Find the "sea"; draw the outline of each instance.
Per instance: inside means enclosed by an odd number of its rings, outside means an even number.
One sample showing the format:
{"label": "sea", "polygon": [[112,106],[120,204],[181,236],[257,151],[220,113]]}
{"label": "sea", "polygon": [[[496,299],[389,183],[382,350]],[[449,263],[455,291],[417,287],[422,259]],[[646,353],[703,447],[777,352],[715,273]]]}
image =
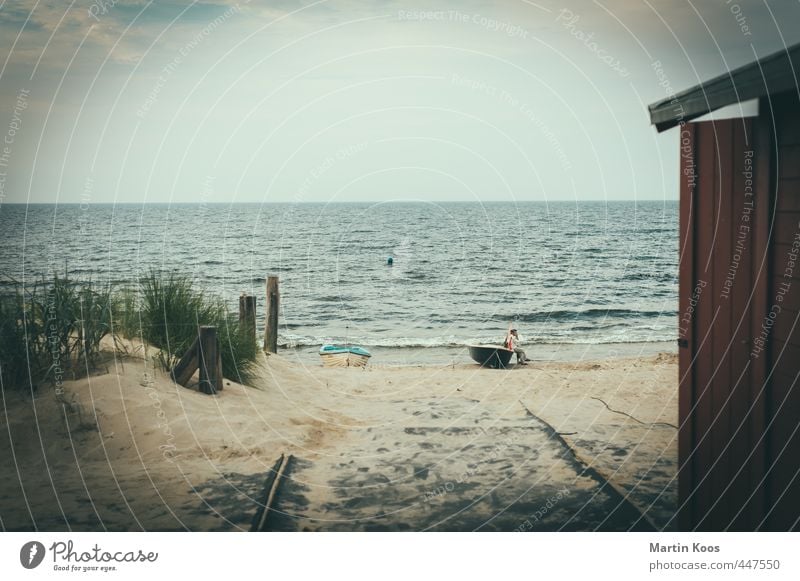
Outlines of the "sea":
{"label": "sea", "polygon": [[321,345],[330,342],[362,345],[373,351],[373,363],[452,363],[464,359],[467,344],[501,342],[511,324],[518,328],[528,355],[536,359],[573,359],[637,355],[677,350],[678,201],[420,203],[14,205],[0,205],[0,278],[28,283],[54,273],[117,287],[135,287],[139,277],[152,271],[189,275],[204,292],[222,296],[235,313],[241,293],[256,295],[260,330],[264,325],[266,276],[280,276],[279,351],[310,363]]}

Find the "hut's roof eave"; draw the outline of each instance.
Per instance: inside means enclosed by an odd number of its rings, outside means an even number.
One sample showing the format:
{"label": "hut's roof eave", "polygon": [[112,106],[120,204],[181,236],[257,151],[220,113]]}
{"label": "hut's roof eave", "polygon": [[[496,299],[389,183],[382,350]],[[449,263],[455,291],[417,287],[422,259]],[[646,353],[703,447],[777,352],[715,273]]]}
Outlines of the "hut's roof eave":
{"label": "hut's roof eave", "polygon": [[728,105],[786,91],[799,89],[800,42],[795,45],[724,74],[649,106],[650,120],[660,133],[682,122],[686,122]]}

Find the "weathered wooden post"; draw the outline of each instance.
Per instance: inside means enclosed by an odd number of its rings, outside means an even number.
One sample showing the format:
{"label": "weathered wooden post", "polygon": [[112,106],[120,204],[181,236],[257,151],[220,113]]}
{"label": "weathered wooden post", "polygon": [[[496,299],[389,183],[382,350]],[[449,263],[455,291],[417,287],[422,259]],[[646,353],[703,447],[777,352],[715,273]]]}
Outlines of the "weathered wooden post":
{"label": "weathered wooden post", "polygon": [[209,394],[215,394],[221,387],[220,377],[221,373],[220,354],[217,336],[216,327],[212,326],[201,326],[199,329],[199,390],[204,393]]}
{"label": "weathered wooden post", "polygon": [[175,366],[171,372],[171,376],[174,381],[180,385],[185,386],[199,366],[199,338],[195,338],[191,346],[187,350]]}
{"label": "weathered wooden post", "polygon": [[242,293],[239,299],[239,321],[241,332],[247,332],[255,341],[256,325],[256,297]]}
{"label": "weathered wooden post", "polygon": [[266,323],[264,343],[264,350],[273,353],[277,353],[278,325],[279,297],[279,277],[275,275],[270,275],[267,280],[266,287]]}
{"label": "weathered wooden post", "polygon": [[216,378],[216,387],[217,391],[222,391],[224,386],[223,375],[222,352],[219,339],[217,341],[217,355]]}

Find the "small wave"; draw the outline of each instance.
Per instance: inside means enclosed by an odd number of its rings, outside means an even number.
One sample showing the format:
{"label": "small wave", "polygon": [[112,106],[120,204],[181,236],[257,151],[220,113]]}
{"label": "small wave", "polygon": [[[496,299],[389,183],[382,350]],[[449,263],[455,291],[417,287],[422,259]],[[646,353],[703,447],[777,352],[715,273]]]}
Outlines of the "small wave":
{"label": "small wave", "polygon": [[[410,337],[388,337],[382,338],[376,337],[356,336],[347,338],[349,344],[371,347],[398,348],[426,348],[449,347],[463,347],[471,344],[492,343],[498,344],[502,342],[502,337],[479,337],[461,340],[453,336],[420,338]],[[341,343],[341,339],[322,336],[281,335],[278,343],[288,347],[318,346],[330,343]]]}
{"label": "small wave", "polygon": [[657,273],[628,273],[621,277],[623,281],[637,281],[646,280],[656,282],[670,282],[678,280],[677,275]]}
{"label": "small wave", "polygon": [[316,297],[314,299],[315,302],[345,302],[351,299],[344,296],[338,295],[329,295]]}
{"label": "small wave", "polygon": [[624,327],[624,324],[621,323],[617,324],[603,325],[591,326],[581,325],[569,327],[571,332],[596,332],[601,330],[605,330]]}
{"label": "small wave", "polygon": [[495,317],[496,320],[508,320],[512,319],[526,323],[551,322],[575,320],[576,319],[601,319],[611,317],[634,317],[638,318],[661,317],[671,317],[677,315],[677,312],[671,311],[647,311],[609,308],[611,309],[562,310],[543,311],[515,316],[509,315]]}
{"label": "small wave", "polygon": [[[521,346],[548,345],[566,345],[667,342],[675,340],[678,331],[649,331],[641,329],[636,332],[628,331],[596,335],[556,336],[541,336],[525,340]],[[347,337],[348,344],[368,347],[410,349],[445,348],[463,348],[469,345],[482,344],[501,344],[503,338],[498,336],[473,337],[461,339],[452,336],[423,338],[407,337],[383,338],[363,337]],[[342,339],[318,336],[280,335],[279,346],[286,348],[315,347],[332,343],[341,343]]]}
{"label": "small wave", "polygon": [[627,343],[657,343],[672,342],[676,340],[678,332],[670,334],[648,334],[620,336],[603,337],[595,339],[593,338],[577,338],[573,340],[551,341],[543,342],[543,344],[561,344],[584,345],[614,344]]}
{"label": "small wave", "polygon": [[97,274],[101,272],[96,269],[92,268],[69,268],[69,275],[80,274]]}

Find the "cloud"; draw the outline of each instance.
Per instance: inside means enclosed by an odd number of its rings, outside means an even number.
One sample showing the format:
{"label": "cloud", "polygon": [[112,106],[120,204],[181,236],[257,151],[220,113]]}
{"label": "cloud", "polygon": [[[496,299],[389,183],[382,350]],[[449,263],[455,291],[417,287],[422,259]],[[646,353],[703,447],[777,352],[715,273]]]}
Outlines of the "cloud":
{"label": "cloud", "polygon": [[249,7],[245,1],[223,0],[212,2],[192,2],[129,0],[78,0],[69,4],[52,0],[42,1],[24,0],[12,6],[4,6],[0,11],[0,46],[9,53],[9,62],[20,68],[31,68],[37,65],[41,68],[62,71],[83,42],[80,63],[93,66],[105,59],[117,64],[132,64],[138,62],[151,43],[168,29],[173,30],[200,28],[234,6]]}

